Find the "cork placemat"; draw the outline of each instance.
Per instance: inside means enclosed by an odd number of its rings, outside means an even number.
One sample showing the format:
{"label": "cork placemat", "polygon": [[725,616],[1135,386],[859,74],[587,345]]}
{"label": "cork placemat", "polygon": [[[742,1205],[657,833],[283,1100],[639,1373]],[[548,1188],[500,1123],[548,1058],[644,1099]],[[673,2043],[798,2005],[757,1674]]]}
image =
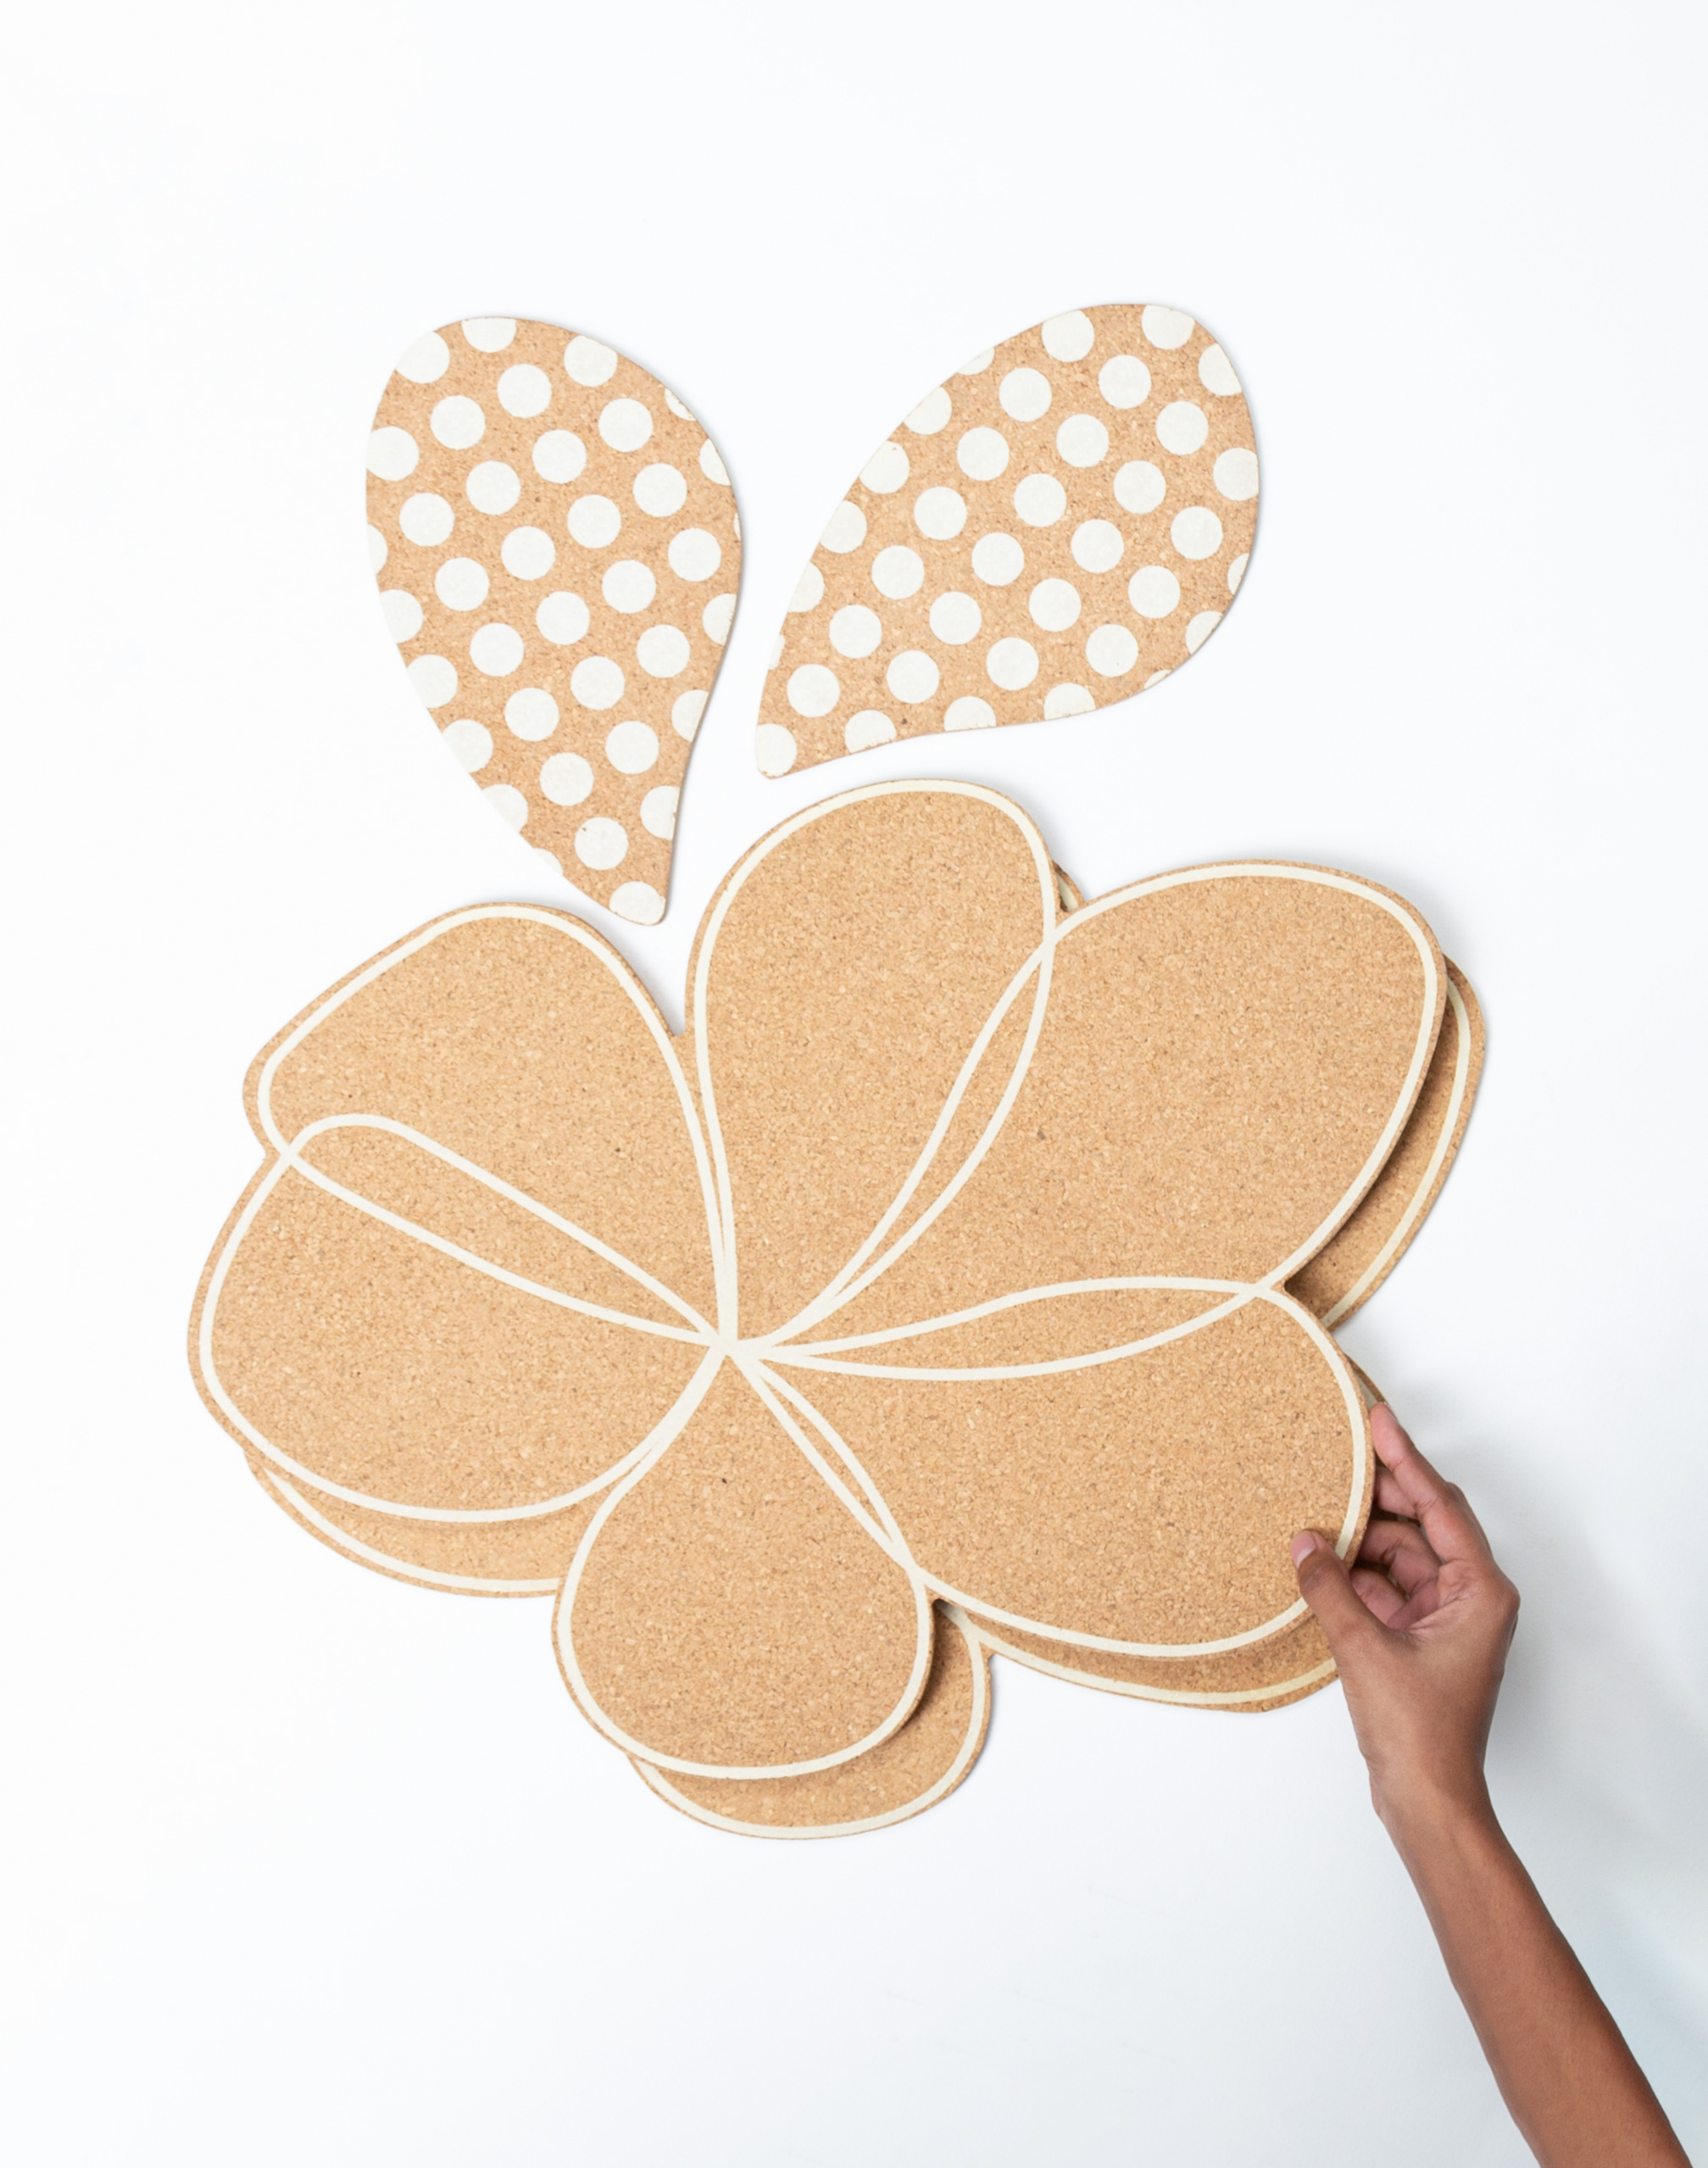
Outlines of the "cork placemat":
{"label": "cork placemat", "polygon": [[943,1796],[982,1735],[982,1662],[955,1653],[969,1631],[1088,1675],[1125,1658],[1165,1666],[1176,1692],[1286,1694],[1302,1645],[1286,1538],[1306,1524],[1355,1544],[1368,1507],[1372,1463],[1356,1375],[1290,1284],[1357,1213],[1405,1138],[1431,1072],[1449,979],[1429,928],[1404,900],[1354,875],[1259,862],[1182,869],[1082,905],[1019,808],[971,783],[872,783],[794,816],[743,856],[711,902],[690,959],[687,1033],[674,1039],[621,957],[576,918],[531,906],[459,911],[407,938],[314,1002],[256,1061],[247,1096],[267,1158],[209,1261],[192,1332],[201,1390],[282,1506],[347,1556],[431,1586],[518,1594],[562,1577],[554,1632],[566,1682],[586,1714],[688,1812],[753,1830],[875,1825]]}
{"label": "cork placemat", "polygon": [[678,796],[691,745],[722,657],[739,588],[740,530],[728,475],[715,443],[674,392],[598,338],[543,323],[490,316],[442,326],[413,343],[390,377],[376,415],[368,454],[370,543],[387,624],[451,755],[472,776],[492,811],[598,902],[641,924],[664,914]]}
{"label": "cork placemat", "polygon": [[919,403],[865,464],[834,511],[792,595],[764,694],[755,744],[759,767],[771,776],[919,734],[1085,714],[1154,685],[1196,653],[1227,612],[1246,570],[1255,531],[1260,476],[1250,416],[1232,362],[1209,331],[1172,306],[1114,304],[1066,312],[975,356]]}

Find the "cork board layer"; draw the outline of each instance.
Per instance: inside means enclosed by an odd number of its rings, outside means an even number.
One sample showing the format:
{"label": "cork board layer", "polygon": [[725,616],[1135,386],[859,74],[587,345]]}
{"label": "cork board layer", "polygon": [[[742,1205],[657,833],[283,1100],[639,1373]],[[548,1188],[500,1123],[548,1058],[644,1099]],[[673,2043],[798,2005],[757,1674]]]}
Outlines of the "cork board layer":
{"label": "cork board layer", "polygon": [[948,1796],[969,1772],[983,1744],[991,1703],[987,1651],[958,1608],[939,1605],[934,1658],[926,1687],[909,1721],[882,1744],[854,1759],[814,1775],[768,1780],[716,1780],[669,1775],[643,1761],[633,1763],[639,1775],[661,1797],[693,1818],[733,1833],[790,1837],[815,1837],[859,1834],[910,1819]]}
{"label": "cork board layer", "polygon": [[266,1495],[311,1535],[345,1558],[393,1578],[448,1592],[494,1597],[554,1597],[596,1508],[597,1498],[587,1499],[544,1517],[497,1523],[470,1523],[427,1519],[359,1506],[284,1474],[253,1452],[248,1463]]}
{"label": "cork board layer", "polygon": [[704,1818],[762,1827],[860,1825],[918,1807],[966,1766],[982,1688],[957,1669],[958,1605],[1005,1647],[1084,1675],[1160,1664],[1182,1691],[1289,1693],[1301,1675],[1301,1618],[1286,1538],[1312,1524],[1350,1549],[1367,1513],[1371,1468],[1364,1402],[1350,1365],[1288,1285],[1355,1215],[1407,1131],[1434,1055],[1448,978],[1429,929],[1405,902],[1354,875],[1252,862],[1162,874],[1077,907],[1026,816],[979,785],[871,784],[793,816],[745,855],[714,897],[691,956],[685,1035],[675,1040],[620,957],[573,917],[521,905],[459,911],[402,941],[306,1010],[256,1062],[248,1101],[267,1159],[209,1261],[192,1333],[201,1389],[281,1504],[347,1556],[428,1585],[510,1594],[562,1576],[554,1630],[566,1683],[588,1719]]}
{"label": "cork board layer", "polygon": [[721,660],[739,587],[740,529],[728,476],[715,446],[682,400],[645,371],[593,337],[542,323],[486,317],[445,326],[414,341],[390,378],[376,415],[368,457],[369,543],[387,626],[449,752],[473,777],[492,811],[594,899],[631,921],[654,923],[664,913],[678,795],[692,742]]}
{"label": "cork board layer", "polygon": [[1155,685],[1198,651],[1227,613],[1244,576],[1257,525],[1258,465],[1250,418],[1233,365],[1209,332],[1181,310],[1160,305],[1115,304],[1066,312],[976,355],[917,404],[866,462],[833,513],[793,592],[767,678],[755,742],[759,766],[771,776],[910,736],[1083,714]]}
{"label": "cork board layer", "polygon": [[1314,1617],[1308,1615],[1257,1647],[1184,1660],[1146,1658],[1080,1647],[981,1621],[971,1622],[984,1647],[1052,1677],[1133,1698],[1192,1708],[1258,1714],[1318,1692],[1337,1675],[1326,1640]]}
{"label": "cork board layer", "polygon": [[1352,1217],[1290,1282],[1289,1291],[1331,1329],[1351,1315],[1377,1290],[1410,1246],[1439,1193],[1462,1140],[1481,1077],[1485,1035],[1480,1008],[1468,979],[1446,959],[1447,1003],[1434,1054],[1411,1117],[1383,1171]]}

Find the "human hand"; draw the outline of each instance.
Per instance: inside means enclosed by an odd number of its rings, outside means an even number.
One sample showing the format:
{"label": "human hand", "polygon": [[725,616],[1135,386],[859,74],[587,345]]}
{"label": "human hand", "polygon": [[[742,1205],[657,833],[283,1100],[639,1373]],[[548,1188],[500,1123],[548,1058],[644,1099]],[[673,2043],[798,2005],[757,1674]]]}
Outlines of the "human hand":
{"label": "human hand", "polygon": [[1519,1602],[1464,1498],[1418,1452],[1385,1405],[1371,1416],[1378,1470],[1375,1513],[1349,1572],[1321,1533],[1302,1530],[1291,1547],[1302,1592],[1319,1619],[1338,1668],[1377,1809],[1418,1888],[1448,1966],[1519,2128],[1544,2168],[1689,2168],[1675,2134],[1615,2024],[1499,1827],[1484,1782],[1482,1761]]}
{"label": "human hand", "polygon": [[1292,1553],[1302,1592],[1320,1621],[1339,1671],[1360,1750],[1369,1767],[1372,1803],[1392,1832],[1411,1814],[1448,1804],[1488,1812],[1482,1764],[1519,1602],[1516,1590],[1499,1568],[1460,1490],[1445,1482],[1414,1446],[1388,1406],[1372,1411],[1371,1428],[1379,1467],[1372,1519],[1350,1571],[1323,1535],[1307,1530],[1293,1538]]}

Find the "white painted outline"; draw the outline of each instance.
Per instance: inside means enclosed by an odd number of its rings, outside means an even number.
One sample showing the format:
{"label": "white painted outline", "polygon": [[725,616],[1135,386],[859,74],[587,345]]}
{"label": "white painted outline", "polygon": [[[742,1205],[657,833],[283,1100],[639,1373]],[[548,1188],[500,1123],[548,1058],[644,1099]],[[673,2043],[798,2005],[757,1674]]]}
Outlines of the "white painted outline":
{"label": "white painted outline", "polygon": [[[747,1356],[735,1358],[757,1396],[868,1534],[913,1578],[920,1578],[910,1548],[882,1495],[856,1457],[809,1401],[764,1365]],[[865,1496],[859,1500],[799,1426],[795,1415],[804,1415],[838,1458]]]}
{"label": "white painted outline", "polygon": [[[596,1318],[680,1340],[704,1341],[713,1329],[697,1310],[632,1261],[526,1193],[408,1125],[382,1116],[346,1115],[324,1117],[304,1127],[281,1155],[305,1179],[362,1212],[435,1247],[492,1278]],[[565,1295],[496,1266],[345,1187],[302,1156],[304,1146],[321,1134],[351,1129],[364,1129],[397,1136],[538,1218],[624,1273],[686,1320],[686,1330]]]}
{"label": "white painted outline", "polygon": [[1058,945],[1073,938],[1098,917],[1127,902],[1180,887],[1215,880],[1243,878],[1292,880],[1344,892],[1381,908],[1400,926],[1414,945],[1421,966],[1424,989],[1419,1030],[1404,1084],[1377,1144],[1342,1199],[1293,1255],[1263,1277],[1262,1286],[1277,1287],[1316,1251],[1355,1208],[1387,1161],[1412,1108],[1432,1055],[1438,1027],[1442,975],[1437,966],[1433,942],[1408,906],[1374,886],[1329,870],[1255,861],[1238,861],[1156,876],[1087,903],[1061,923],[1054,936]]}
{"label": "white painted outline", "polygon": [[[973,1171],[1005,1121],[1026,1073],[1043,1026],[1051,982],[1049,952],[1041,948],[1026,960],[977,1034],[935,1125],[896,1195],[870,1234],[818,1296],[759,1343],[771,1348],[787,1344],[795,1332],[808,1329],[863,1291],[940,1215]],[[866,1270],[861,1270],[914,1199],[934,1162],[996,1034],[1028,981],[1037,976],[1032,1011],[1015,1067],[970,1157],[893,1246]]]}
{"label": "white painted outline", "polygon": [[[276,1162],[263,1185],[268,1190],[288,1170],[365,1215],[431,1247],[492,1279],[592,1319],[692,1344],[705,1345],[711,1330],[698,1314],[632,1262],[507,1183],[484,1172],[425,1135],[383,1117],[328,1117],[304,1129]],[[347,1129],[367,1129],[396,1134],[555,1227],[636,1280],[691,1321],[687,1327],[673,1326],[576,1297],[496,1264],[347,1187],[302,1156],[303,1146],[320,1134]]]}
{"label": "white painted outline", "polygon": [[987,1647],[960,1607],[944,1605],[944,1613],[960,1632],[965,1643],[973,1677],[973,1704],[968,1729],[949,1769],[922,1793],[886,1814],[842,1823],[793,1825],[752,1823],[713,1811],[675,1788],[661,1771],[637,1758],[631,1764],[652,1790],[687,1816],[708,1826],[729,1832],[774,1839],[807,1840],[861,1834],[891,1826],[924,1812],[958,1786],[984,1743],[991,1695]]}
{"label": "white painted outline", "polygon": [[[1281,1285],[1346,1218],[1381,1169],[1410,1112],[1432,1051],[1441,995],[1433,945],[1409,908],[1366,883],[1321,868],[1240,861],[1151,877],[1058,917],[1058,879],[1035,827],[1011,801],[976,784],[899,781],[869,784],[804,810],[763,839],[732,872],[709,912],[695,956],[691,1000],[699,1107],[667,1030],[624,962],[576,920],[526,906],[485,906],[447,917],[359,973],[289,1032],[264,1064],[256,1095],[261,1127],[278,1156],[221,1248],[203,1307],[198,1341],[205,1380],[232,1425],[268,1458],[326,1496],[398,1518],[475,1523],[543,1518],[605,1490],[560,1591],[554,1633],[570,1690],[597,1726],[643,1764],[712,1778],[750,1780],[809,1774],[847,1762],[893,1734],[915,1708],[928,1670],[932,1594],[996,1623],[1061,1644],[1154,1658],[1192,1658],[1249,1646],[1287,1629],[1305,1609],[1299,1601],[1264,1625],[1223,1639],[1187,1644],[1122,1642],[1007,1613],[937,1580],[917,1565],[882,1496],[844,1441],[779,1369],[894,1379],[983,1381],[1049,1375],[1137,1356],[1262,1301],[1290,1314],[1313,1340],[1340,1385],[1350,1421],[1355,1481],[1338,1547],[1344,1557],[1360,1517],[1368,1455],[1363,1404],[1349,1368],[1321,1324]],[[1046,1018],[1055,949],[1104,912],[1180,886],[1245,878],[1292,881],[1340,890],[1384,911],[1403,928],[1420,954],[1425,991],[1417,1040],[1403,1087],[1373,1151],[1338,1203],[1300,1246],[1259,1283],[1138,1278],[1030,1288],[948,1316],[842,1340],[796,1340],[846,1306],[919,1240],[970,1180],[1001,1133],[1028,1073]],[[942,1112],[892,1204],[823,1291],[784,1325],[751,1340],[740,1337],[732,1188],[712,1076],[707,1018],[709,975],[719,936],[737,896],[771,853],[808,826],[870,799],[922,794],[965,797],[997,810],[1026,837],[1040,879],[1042,939],[1015,973],[974,1039]],[[225,1392],[212,1365],[213,1317],[230,1262],[260,1205],[287,1167],[359,1210],[503,1283],[595,1318],[704,1347],[704,1357],[668,1412],[640,1443],[598,1477],[565,1496],[529,1507],[466,1511],[401,1506],[348,1490],[288,1459],[253,1430]],[[906,1575],[913,1589],[919,1628],[909,1691],[882,1725],[853,1747],[804,1762],[737,1770],[663,1755],[632,1739],[595,1704],[575,1656],[569,1625],[586,1566],[607,1519],[683,1433],[726,1359],[731,1362],[848,1513]],[[328,1117],[287,1143],[272,1116],[271,1086],[281,1064],[320,1022],[392,967],[453,929],[492,917],[536,923],[578,942],[605,967],[643,1018],[673,1082],[694,1157],[710,1241],[717,1317],[715,1327],[638,1267],[542,1204],[419,1132],[381,1117]],[[674,1327],[585,1302],[509,1273],[344,1188],[301,1156],[314,1134],[358,1125],[391,1132],[542,1218],[632,1278],[687,1321]],[[848,1361],[850,1351],[911,1339],[1043,1299],[1129,1287],[1188,1289],[1228,1296],[1189,1321],[1116,1348],[1034,1364],[937,1369]],[[950,1179],[886,1250],[881,1246],[920,1191],[1000,1026],[1030,983],[1034,988],[1026,1031],[997,1106]],[[790,1412],[806,1417],[862,1495],[857,1496]],[[499,1586],[414,1570],[441,1586]],[[325,1524],[334,1541],[361,1556],[368,1550]]]}
{"label": "white painted outline", "polygon": [[[902,1327],[799,1350],[769,1349],[766,1360],[771,1364],[843,1375],[904,1381],[988,1382],[1051,1375],[1099,1366],[1152,1351],[1224,1319],[1264,1293],[1255,1284],[1156,1276],[1100,1279],[1051,1285],[991,1300],[966,1310]],[[1231,1298],[1169,1327],[1108,1349],[1028,1363],[978,1367],[877,1364],[837,1357],[831,1349],[889,1345],[934,1332],[953,1330],[979,1319],[1046,1301],[1104,1292],[1167,1291],[1222,1293]]]}
{"label": "white painted outline", "polygon": [[1358,1306],[1409,1243],[1443,1173],[1455,1138],[1466,1095],[1472,1052],[1472,1035],[1467,1005],[1449,976],[1446,984],[1447,1005],[1455,1022],[1457,1038],[1453,1084],[1443,1127],[1420,1184],[1402,1218],[1363,1273],[1322,1318],[1323,1324],[1332,1328]]}

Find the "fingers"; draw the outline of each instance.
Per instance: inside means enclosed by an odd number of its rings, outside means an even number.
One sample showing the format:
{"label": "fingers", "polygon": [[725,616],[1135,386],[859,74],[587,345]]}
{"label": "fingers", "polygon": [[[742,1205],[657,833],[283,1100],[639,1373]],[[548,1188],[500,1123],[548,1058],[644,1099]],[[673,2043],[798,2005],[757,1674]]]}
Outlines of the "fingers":
{"label": "fingers", "polygon": [[1396,1507],[1383,1502],[1385,1511],[1399,1511],[1421,1524],[1439,1560],[1493,1565],[1493,1558],[1486,1538],[1458,1486],[1447,1483],[1417,1450],[1385,1402],[1371,1411],[1371,1435],[1377,1454],[1391,1480],[1383,1489],[1404,1502]]}
{"label": "fingers", "polygon": [[1338,1663],[1383,1630],[1354,1586],[1347,1568],[1327,1540],[1315,1531],[1305,1530],[1294,1536],[1290,1547],[1301,1591],[1317,1619]]}
{"label": "fingers", "polygon": [[1442,1563],[1415,1523],[1402,1519],[1371,1519],[1359,1552],[1359,1563],[1383,1571],[1408,1599],[1433,1586],[1438,1576]]}
{"label": "fingers", "polygon": [[1373,1499],[1374,1507],[1385,1513],[1409,1519],[1415,1518],[1410,1496],[1395,1475],[1386,1467],[1378,1463]]}
{"label": "fingers", "polygon": [[1382,1625],[1391,1630],[1407,1602],[1385,1574],[1371,1567],[1355,1565],[1350,1574],[1351,1583],[1363,1603]]}

